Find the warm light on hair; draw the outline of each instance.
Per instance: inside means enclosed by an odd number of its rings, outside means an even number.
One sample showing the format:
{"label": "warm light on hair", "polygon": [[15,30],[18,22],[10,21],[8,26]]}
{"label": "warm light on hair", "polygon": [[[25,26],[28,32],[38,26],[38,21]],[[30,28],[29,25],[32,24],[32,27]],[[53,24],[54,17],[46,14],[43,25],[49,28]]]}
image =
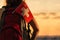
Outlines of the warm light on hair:
{"label": "warm light on hair", "polygon": [[1,0],[3,1],[0,0],[0,8],[3,8],[1,7],[6,5],[6,0]]}

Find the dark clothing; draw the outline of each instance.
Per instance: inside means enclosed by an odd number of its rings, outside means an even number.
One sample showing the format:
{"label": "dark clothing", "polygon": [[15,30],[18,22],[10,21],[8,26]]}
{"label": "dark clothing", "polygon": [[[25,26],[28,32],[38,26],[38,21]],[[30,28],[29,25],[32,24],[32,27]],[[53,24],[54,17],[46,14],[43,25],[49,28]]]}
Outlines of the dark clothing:
{"label": "dark clothing", "polygon": [[20,33],[21,33],[19,27],[19,25],[18,24],[14,24],[10,25],[11,24],[7,25],[7,23],[1,31],[0,40],[22,40],[22,37]]}
{"label": "dark clothing", "polygon": [[2,18],[4,22],[3,23],[2,28],[0,34],[0,40],[22,40],[22,35],[21,26],[20,22],[21,24],[20,20],[21,22],[20,18],[20,14],[18,17],[18,14],[14,13],[15,14],[12,13],[13,9],[11,8],[7,10],[2,13],[7,15],[3,16],[2,14]]}

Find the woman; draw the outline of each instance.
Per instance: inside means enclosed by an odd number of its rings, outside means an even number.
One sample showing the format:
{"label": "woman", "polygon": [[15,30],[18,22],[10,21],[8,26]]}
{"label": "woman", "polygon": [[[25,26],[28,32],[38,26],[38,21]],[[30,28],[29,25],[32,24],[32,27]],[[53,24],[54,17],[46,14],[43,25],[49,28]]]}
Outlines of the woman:
{"label": "woman", "polygon": [[[2,17],[3,21],[1,22],[3,22],[2,27],[3,25],[0,37],[0,40],[24,40],[22,38],[21,25],[21,19],[20,18],[24,19],[23,18],[23,17],[17,13],[15,11],[13,15],[12,13],[18,6],[19,5],[22,3],[22,0],[6,0],[6,4],[7,4],[5,7],[5,11],[3,12]],[[33,18],[29,23],[32,27],[34,31],[32,36],[31,39],[32,40],[34,40],[38,31],[37,25],[35,19]],[[5,17],[4,18],[4,16],[5,16]]]}

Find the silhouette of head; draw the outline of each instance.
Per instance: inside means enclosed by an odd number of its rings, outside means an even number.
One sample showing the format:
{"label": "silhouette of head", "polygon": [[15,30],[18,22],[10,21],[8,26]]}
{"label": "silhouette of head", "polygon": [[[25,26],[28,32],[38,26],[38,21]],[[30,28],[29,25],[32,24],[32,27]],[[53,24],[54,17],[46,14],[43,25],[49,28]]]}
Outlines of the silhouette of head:
{"label": "silhouette of head", "polygon": [[16,7],[23,1],[21,0],[6,0],[6,4],[8,4],[6,6],[12,7]]}

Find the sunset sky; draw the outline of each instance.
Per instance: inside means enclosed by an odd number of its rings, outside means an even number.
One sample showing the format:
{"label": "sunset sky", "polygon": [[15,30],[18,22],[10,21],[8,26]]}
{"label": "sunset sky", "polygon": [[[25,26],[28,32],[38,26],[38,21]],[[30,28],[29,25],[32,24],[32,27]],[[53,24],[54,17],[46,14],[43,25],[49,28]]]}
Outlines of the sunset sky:
{"label": "sunset sky", "polygon": [[[35,11],[35,13],[43,11],[47,11],[51,12],[52,11],[56,11],[54,12],[60,11],[60,0],[26,0],[27,3],[30,9],[34,14]],[[0,9],[4,4],[5,6],[5,4],[4,0],[0,0]],[[1,4],[2,4],[2,5],[1,6]]]}
{"label": "sunset sky", "polygon": [[[26,0],[26,2],[28,5],[28,6],[30,9],[32,13],[36,13],[44,12],[45,14],[45,15],[43,14],[35,14],[37,15],[34,14],[34,16],[39,26],[38,26],[40,31],[39,31],[38,35],[60,35],[60,4],[60,0]],[[4,0],[0,0],[0,9],[4,4],[5,6],[5,1]],[[55,15],[50,13],[53,12],[55,13]],[[56,19],[54,19],[55,17]],[[45,12],[46,12],[47,13],[45,13]],[[45,17],[46,17],[46,18],[45,19]],[[57,17],[57,18],[56,18],[56,17]],[[58,17],[59,17],[59,18],[58,18]]]}

